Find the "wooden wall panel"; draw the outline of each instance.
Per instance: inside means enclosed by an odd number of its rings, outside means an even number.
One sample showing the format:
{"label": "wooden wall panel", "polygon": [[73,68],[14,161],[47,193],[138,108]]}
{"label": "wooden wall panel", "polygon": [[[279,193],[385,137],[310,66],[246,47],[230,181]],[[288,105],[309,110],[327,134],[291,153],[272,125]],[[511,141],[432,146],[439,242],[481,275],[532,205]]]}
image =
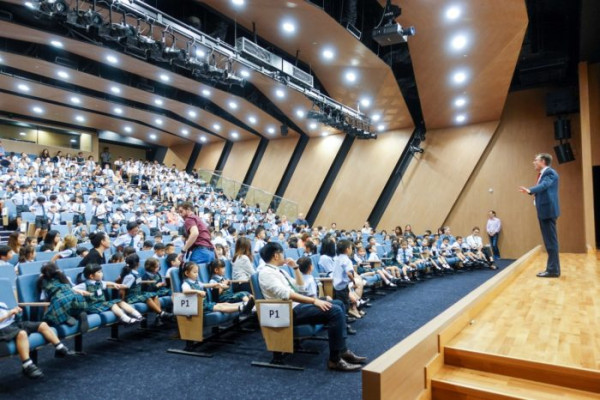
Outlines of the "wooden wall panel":
{"label": "wooden wall panel", "polygon": [[[518,193],[517,188],[521,185],[532,186],[536,180],[536,173],[531,164],[536,153],[547,152],[554,155],[553,147],[556,143],[554,139],[553,117],[546,117],[544,98],[546,90],[541,89],[511,93],[506,104],[502,119],[493,141],[481,161],[446,221],[452,228],[454,233],[468,233],[473,225],[485,226],[487,210],[494,209],[503,223],[503,232],[500,237],[499,245],[502,257],[516,258],[542,241],[532,197]],[[559,165],[555,160],[553,166],[560,175],[560,190],[561,216],[558,221],[560,248],[561,252],[585,252],[585,245],[583,229],[583,209],[581,174],[581,166],[577,161]],[[579,115],[571,115],[572,137],[571,143],[575,152],[580,148]]]}
{"label": "wooden wall panel", "polygon": [[406,172],[380,222],[379,228],[389,230],[397,225],[411,224],[415,232],[420,233],[426,229],[435,230],[443,223],[490,140],[499,122],[490,122],[446,129],[428,130],[426,140],[422,143],[425,153],[417,154]]}
{"label": "wooden wall panel", "polygon": [[226,163],[223,170],[223,177],[242,183],[257,149],[260,140],[248,140],[234,143]]}
{"label": "wooden wall panel", "polygon": [[294,136],[293,138],[270,140],[259,165],[251,185],[252,186],[270,193],[274,194],[277,188],[285,170],[289,162],[299,138]]}
{"label": "wooden wall panel", "polygon": [[146,160],[147,158],[146,150],[142,148],[125,146],[117,145],[111,143],[101,142],[99,144],[99,154],[102,153],[105,147],[108,147],[110,152],[112,155],[112,160],[113,162],[119,158],[117,157],[122,157],[125,161],[132,157],[134,161],[135,160]]}
{"label": "wooden wall panel", "polygon": [[360,228],[371,212],[411,135],[412,130],[398,130],[379,135],[377,140],[364,141],[358,140],[354,142],[329,193],[317,218],[314,225],[324,225],[329,226],[332,222],[336,222],[339,229],[353,229]]}
{"label": "wooden wall panel", "polygon": [[191,155],[194,148],[193,144],[189,143],[190,144],[183,144],[172,146],[168,148],[163,163],[168,166],[175,164],[176,168],[183,170],[185,169],[189,160]]}
{"label": "wooden wall panel", "polygon": [[285,193],[284,197],[297,203],[298,205],[298,211],[306,215],[311,206],[336,155],[344,139],[344,135],[331,135],[326,137],[314,137],[310,138],[307,145],[290,181]]}
{"label": "wooden wall panel", "polygon": [[[7,153],[14,152],[19,154],[24,152],[28,154],[40,154],[43,149],[48,149],[51,155],[54,156],[59,149],[64,154],[70,154],[75,157],[79,151],[75,149],[71,149],[64,147],[56,147],[36,144],[32,143],[16,141],[0,137],[0,138]],[[91,155],[96,160],[98,160],[99,156],[97,141],[97,135],[92,135],[92,143],[96,139],[96,145],[92,147],[93,151],[91,152],[82,151],[85,158]]]}
{"label": "wooden wall panel", "polygon": [[195,169],[203,169],[207,170],[214,171],[217,165],[219,159],[222,153],[225,143],[224,141],[220,141],[207,144],[202,146],[197,160],[194,166]]}

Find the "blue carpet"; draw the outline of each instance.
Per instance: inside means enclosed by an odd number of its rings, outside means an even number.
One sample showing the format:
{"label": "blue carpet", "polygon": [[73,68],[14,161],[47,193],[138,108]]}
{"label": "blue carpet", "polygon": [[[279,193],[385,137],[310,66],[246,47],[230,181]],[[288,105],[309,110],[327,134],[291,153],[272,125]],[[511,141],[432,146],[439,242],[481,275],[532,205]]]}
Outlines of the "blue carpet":
{"label": "blue carpet", "polygon": [[[166,353],[167,348],[183,348],[182,342],[171,339],[176,330],[174,326],[160,331],[142,331],[134,327],[120,328],[122,342],[106,341],[110,333],[108,328],[86,334],[83,345],[88,355],[66,360],[54,359],[52,345],[40,350],[38,363],[47,377],[40,381],[31,381],[21,375],[18,357],[0,360],[0,399],[55,399],[59,400],[82,399],[97,400],[114,399],[204,399],[209,398],[228,399],[298,399],[307,400],[333,396],[349,400],[361,398],[361,373],[348,374],[331,372],[326,369],[327,341],[309,341],[304,343],[304,348],[320,350],[321,355],[294,354],[287,361],[291,364],[304,366],[306,371],[300,372],[251,367],[251,360],[269,361],[270,357],[259,332],[247,333],[230,332],[225,335],[237,344],[211,344],[202,348],[216,353],[213,358],[200,358]],[[349,347],[358,354],[374,359],[452,305],[471,291],[497,273],[489,270],[478,270],[428,280],[408,288],[399,289],[373,301],[373,307],[367,309],[368,315],[351,326],[358,330],[358,335],[349,337]],[[499,267],[507,267],[513,260],[500,260]],[[70,339],[66,345],[74,346]]]}

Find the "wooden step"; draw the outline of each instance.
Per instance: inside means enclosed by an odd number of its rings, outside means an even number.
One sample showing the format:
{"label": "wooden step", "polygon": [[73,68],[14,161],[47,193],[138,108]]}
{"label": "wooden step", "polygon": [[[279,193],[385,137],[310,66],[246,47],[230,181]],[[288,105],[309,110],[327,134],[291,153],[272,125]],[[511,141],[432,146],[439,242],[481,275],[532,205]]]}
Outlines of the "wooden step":
{"label": "wooden step", "polygon": [[574,367],[550,364],[498,355],[479,352],[448,346],[444,348],[444,360],[446,365],[460,367],[534,381],[551,384],[573,389],[596,393],[600,393],[600,371]]}
{"label": "wooden step", "polygon": [[600,394],[584,391],[518,378],[464,368],[445,365],[431,380],[432,400],[561,400],[600,399]]}

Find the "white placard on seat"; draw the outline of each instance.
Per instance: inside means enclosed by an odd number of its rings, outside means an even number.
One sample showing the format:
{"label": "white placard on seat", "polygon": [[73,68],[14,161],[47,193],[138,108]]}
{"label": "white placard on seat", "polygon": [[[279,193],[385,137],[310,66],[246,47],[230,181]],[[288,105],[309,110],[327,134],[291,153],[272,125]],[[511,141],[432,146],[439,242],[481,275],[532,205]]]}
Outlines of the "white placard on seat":
{"label": "white placard on seat", "polygon": [[290,308],[289,304],[274,304],[260,303],[260,325],[266,327],[271,327],[275,328],[288,327],[290,326]]}
{"label": "white placard on seat", "polygon": [[183,316],[198,316],[198,296],[195,294],[191,294],[187,295],[182,293],[173,293],[173,314]]}

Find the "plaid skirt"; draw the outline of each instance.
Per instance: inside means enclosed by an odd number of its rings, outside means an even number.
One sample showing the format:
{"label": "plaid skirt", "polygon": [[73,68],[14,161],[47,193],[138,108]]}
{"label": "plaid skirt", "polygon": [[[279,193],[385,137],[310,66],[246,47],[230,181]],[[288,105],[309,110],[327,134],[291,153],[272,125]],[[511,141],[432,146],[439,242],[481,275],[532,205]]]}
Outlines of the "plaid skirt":
{"label": "plaid skirt", "polygon": [[246,297],[250,295],[248,292],[242,291],[234,293],[230,288],[229,290],[223,292],[223,293],[219,294],[218,301],[221,303],[233,303],[242,302],[244,297]]}
{"label": "plaid skirt", "polygon": [[49,307],[44,315],[43,319],[51,325],[55,326],[66,322],[71,317],[77,317],[82,312],[86,311],[87,305],[83,296],[70,290],[66,291],[61,291],[51,298]]}
{"label": "plaid skirt", "polygon": [[112,306],[122,301],[119,299],[114,299],[116,300],[111,300],[99,302],[91,303],[88,302],[85,311],[89,314],[97,314],[102,312],[111,310]]}
{"label": "plaid skirt", "polygon": [[126,298],[126,301],[131,304],[138,303],[144,303],[149,299],[157,296],[157,292],[133,292],[135,293],[128,294]]}

